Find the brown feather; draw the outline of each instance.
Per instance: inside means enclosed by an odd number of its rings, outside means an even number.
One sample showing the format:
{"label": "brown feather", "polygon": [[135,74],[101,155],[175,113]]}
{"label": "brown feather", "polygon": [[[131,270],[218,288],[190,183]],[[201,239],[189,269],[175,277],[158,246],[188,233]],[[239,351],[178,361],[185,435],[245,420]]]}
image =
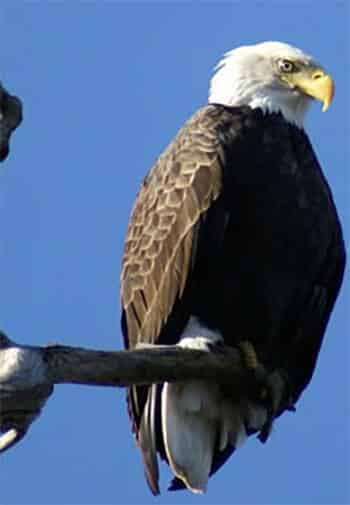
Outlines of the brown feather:
{"label": "brown feather", "polygon": [[139,342],[155,343],[162,327],[170,314],[176,299],[183,293],[190,268],[194,226],[200,217],[218,196],[221,188],[220,151],[216,132],[216,128],[219,117],[214,107],[208,106],[199,111],[184,127],[157,162],[144,181],[138,195],[132,212],[125,245],[121,282],[122,306],[126,313],[128,330],[128,344],[132,349]]}

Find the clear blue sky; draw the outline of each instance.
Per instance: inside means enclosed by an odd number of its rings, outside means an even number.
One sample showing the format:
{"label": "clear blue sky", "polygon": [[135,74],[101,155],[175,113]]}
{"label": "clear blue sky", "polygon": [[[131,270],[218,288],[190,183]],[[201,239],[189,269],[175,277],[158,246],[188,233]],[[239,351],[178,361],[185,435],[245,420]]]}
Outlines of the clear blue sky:
{"label": "clear blue sky", "polygon": [[[315,55],[334,76],[338,88],[333,107],[325,114],[314,104],[306,126],[331,186],[349,240],[349,133],[346,117],[349,111],[349,82],[346,75],[349,64],[346,29],[350,18],[346,1],[184,2],[59,2],[2,0],[0,7],[0,79],[24,100],[24,122],[13,138],[11,157],[0,168],[0,325],[15,341],[39,345],[54,341],[70,345],[104,349],[120,348],[119,276],[122,247],[131,205],[143,176],[186,119],[207,100],[208,79],[217,60],[224,51],[241,44],[269,40],[290,42]],[[344,288],[329,326],[314,380],[298,405],[297,414],[287,414],[276,423],[273,435],[265,447],[252,438],[210,482],[208,493],[203,497],[165,491],[170,474],[164,466],[161,498],[153,499],[144,481],[140,455],[130,435],[123,390],[69,386],[57,387],[43,414],[22,444],[0,458],[0,502],[6,504],[101,504],[105,503],[298,504],[349,504],[349,322],[346,301],[350,292]]]}

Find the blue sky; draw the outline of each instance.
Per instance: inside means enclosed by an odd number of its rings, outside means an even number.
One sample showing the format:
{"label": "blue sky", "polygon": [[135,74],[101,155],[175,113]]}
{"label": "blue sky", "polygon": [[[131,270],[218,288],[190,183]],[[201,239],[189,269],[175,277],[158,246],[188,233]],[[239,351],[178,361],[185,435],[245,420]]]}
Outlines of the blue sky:
{"label": "blue sky", "polygon": [[[346,29],[350,18],[346,1],[332,1],[246,2],[61,2],[2,0],[0,7],[0,77],[3,83],[24,100],[24,122],[13,138],[11,156],[0,168],[0,326],[17,342],[40,345],[55,341],[69,345],[106,349],[120,348],[119,276],[122,247],[131,206],[143,176],[186,119],[207,100],[208,79],[218,58],[231,47],[266,40],[279,40],[291,43],[315,55],[335,77],[338,91],[332,108],[324,115],[316,104],[310,114],[306,126],[334,193],[348,242],[349,238],[349,124],[345,120],[349,110],[347,70],[349,63]],[[141,459],[130,434],[123,390],[59,385],[44,412],[21,444],[0,458],[0,501],[5,504],[100,504],[104,503],[229,504],[349,504],[349,324],[347,301],[350,291],[344,287],[330,324],[312,384],[299,402],[296,414],[287,414],[277,421],[271,440],[264,446],[252,438],[210,482],[208,493],[202,497],[165,491],[170,473],[163,467],[162,485],[164,492],[158,500],[151,496],[143,478]]]}

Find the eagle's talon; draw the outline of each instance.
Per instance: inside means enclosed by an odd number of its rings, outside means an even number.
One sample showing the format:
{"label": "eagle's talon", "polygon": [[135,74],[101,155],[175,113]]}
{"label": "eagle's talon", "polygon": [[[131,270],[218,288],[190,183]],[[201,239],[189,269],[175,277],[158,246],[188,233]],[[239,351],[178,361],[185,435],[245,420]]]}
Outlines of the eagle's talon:
{"label": "eagle's talon", "polygon": [[280,415],[285,410],[292,411],[296,410],[292,399],[289,394],[286,401],[286,391],[290,386],[289,379],[286,373],[280,370],[276,370],[267,376],[264,386],[261,390],[261,398],[266,409],[267,414],[267,418],[257,438],[263,443],[265,443],[271,434],[274,419]]}
{"label": "eagle's talon", "polygon": [[273,419],[269,418],[267,421],[263,426],[258,436],[257,437],[260,441],[260,442],[264,444],[268,439],[271,433],[273,424]]}
{"label": "eagle's talon", "polygon": [[266,409],[267,418],[260,431],[258,438],[264,444],[268,439],[272,431],[273,423],[275,416],[276,412],[275,407],[275,400],[273,394],[273,390],[270,384],[267,381],[267,387],[265,386],[261,391],[261,398]]}
{"label": "eagle's talon", "polygon": [[260,390],[260,397],[262,402],[266,409],[267,418],[260,431],[258,438],[264,444],[268,439],[272,431],[273,423],[276,414],[275,407],[275,400],[273,394],[274,393],[270,383],[269,383],[267,379],[265,386]]}

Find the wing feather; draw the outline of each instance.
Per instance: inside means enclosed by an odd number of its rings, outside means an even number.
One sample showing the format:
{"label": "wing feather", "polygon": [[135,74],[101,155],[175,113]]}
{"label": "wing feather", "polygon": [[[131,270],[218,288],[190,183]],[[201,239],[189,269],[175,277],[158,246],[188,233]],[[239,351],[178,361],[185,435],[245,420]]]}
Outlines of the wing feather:
{"label": "wing feather", "polygon": [[133,348],[140,342],[155,343],[163,326],[170,314],[177,298],[182,296],[190,269],[195,226],[202,214],[206,212],[213,201],[219,196],[222,182],[221,165],[222,151],[216,129],[221,116],[215,107],[207,106],[199,111],[184,127],[157,162],[145,180],[138,194],[132,213],[126,239],[121,276],[121,291],[122,305],[126,321],[128,347]]}

